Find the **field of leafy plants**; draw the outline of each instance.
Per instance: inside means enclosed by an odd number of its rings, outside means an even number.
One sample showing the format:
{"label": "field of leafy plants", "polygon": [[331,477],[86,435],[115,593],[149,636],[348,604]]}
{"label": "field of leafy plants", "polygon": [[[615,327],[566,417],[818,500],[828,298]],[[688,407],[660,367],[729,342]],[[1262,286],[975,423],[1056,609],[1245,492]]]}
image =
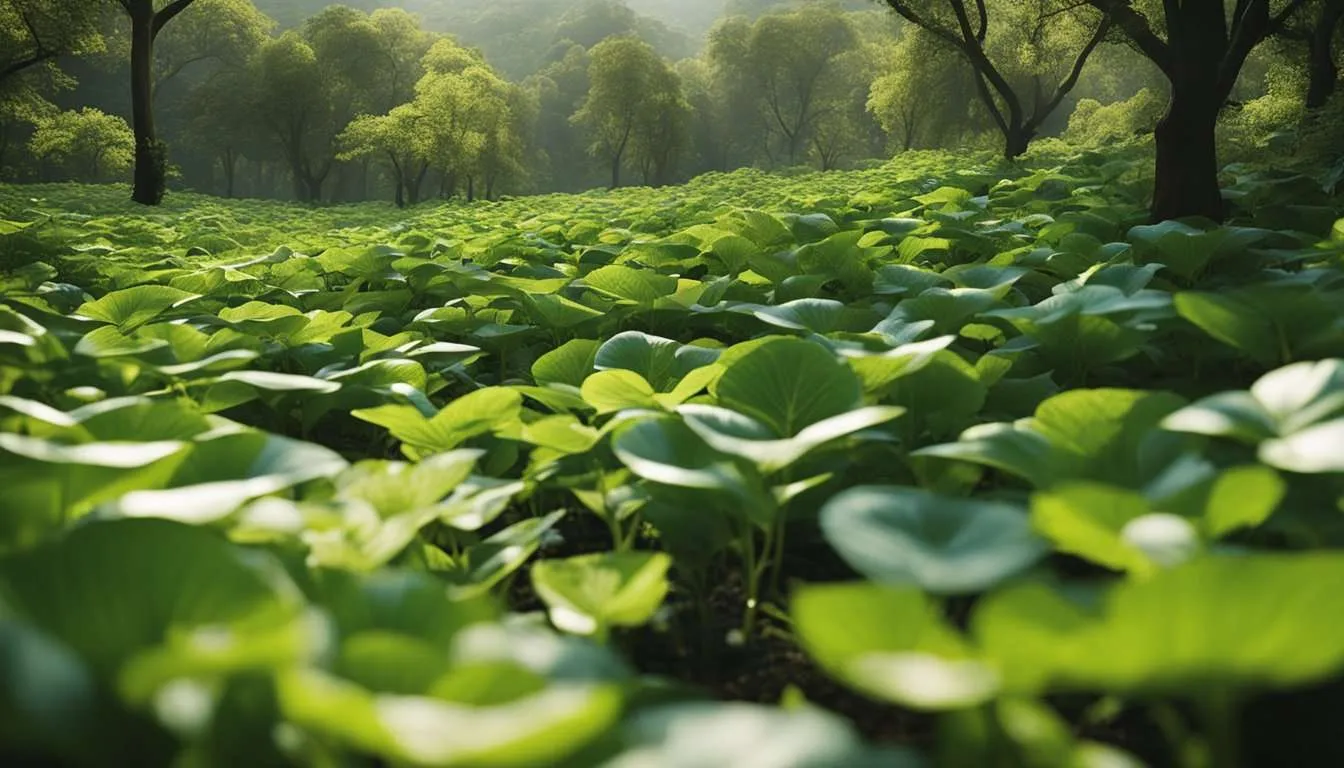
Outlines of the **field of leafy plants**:
{"label": "field of leafy plants", "polygon": [[0,758],[58,765],[357,765],[827,768],[865,766],[1337,765],[1344,647],[1344,244],[1344,204],[1307,177],[1234,166],[1227,173],[1232,224],[1146,223],[1144,158],[1118,154],[1057,157],[1014,168],[944,155],[907,155],[879,169],[788,178],[747,171],[704,177],[684,187],[425,206],[405,213],[377,205],[313,209],[177,195],[160,211],[133,209],[116,187],[0,186]]}

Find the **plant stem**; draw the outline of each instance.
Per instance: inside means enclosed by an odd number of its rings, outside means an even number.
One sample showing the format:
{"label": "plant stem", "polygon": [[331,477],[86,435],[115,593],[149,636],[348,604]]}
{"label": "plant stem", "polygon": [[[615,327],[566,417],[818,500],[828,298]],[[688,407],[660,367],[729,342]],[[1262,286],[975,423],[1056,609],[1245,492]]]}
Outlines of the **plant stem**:
{"label": "plant stem", "polygon": [[769,563],[768,556],[772,549],[773,536],[768,531],[758,554],[752,524],[748,521],[746,525],[747,533],[744,539],[744,556],[747,596],[742,629],[744,640],[749,640],[754,633],[760,598],[760,590],[764,567]]}
{"label": "plant stem", "polygon": [[771,563],[770,594],[778,596],[780,592],[780,585],[784,563],[785,546],[787,529],[787,516],[782,510],[776,526],[773,551],[771,557]]}
{"label": "plant stem", "polygon": [[1205,722],[1205,736],[1209,747],[1208,764],[1209,768],[1239,768],[1241,761],[1240,755],[1239,708],[1235,695],[1226,691],[1216,691],[1208,694],[1201,702],[1200,706]]}

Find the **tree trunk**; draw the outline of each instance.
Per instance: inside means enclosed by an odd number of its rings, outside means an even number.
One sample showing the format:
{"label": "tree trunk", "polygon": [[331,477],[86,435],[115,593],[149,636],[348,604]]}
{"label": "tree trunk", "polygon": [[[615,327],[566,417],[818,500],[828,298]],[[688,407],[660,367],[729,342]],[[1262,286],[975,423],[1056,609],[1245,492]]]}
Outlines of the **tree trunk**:
{"label": "tree trunk", "polygon": [[613,156],[610,169],[610,188],[615,189],[620,186],[621,164],[621,153]]}
{"label": "tree trunk", "polygon": [[1225,214],[1218,178],[1219,169],[1216,146],[1216,128],[1220,103],[1203,94],[1188,95],[1175,91],[1170,108],[1156,128],[1156,169],[1152,216],[1155,222],[1200,215],[1221,223]]}
{"label": "tree trunk", "polygon": [[305,179],[308,192],[308,196],[307,201],[311,203],[319,203],[322,199],[323,178],[315,176],[310,176]]}
{"label": "tree trunk", "polygon": [[1009,129],[1005,134],[1005,148],[1004,155],[1007,160],[1015,160],[1026,153],[1034,136],[1035,131],[1025,126],[1017,126]]}
{"label": "tree trunk", "polygon": [[225,176],[225,183],[226,185],[225,196],[232,199],[235,195],[236,165],[236,157],[232,150],[226,149],[221,159]]}
{"label": "tree trunk", "polygon": [[418,173],[414,175],[408,175],[406,184],[407,190],[408,201],[411,206],[417,205],[421,199],[421,192],[423,183],[427,175],[429,169],[427,164],[422,164]]}
{"label": "tree trunk", "polygon": [[1337,90],[1338,74],[1334,56],[1334,35],[1344,17],[1344,1],[1335,1],[1329,3],[1324,7],[1308,42],[1309,57],[1308,62],[1309,83],[1305,101],[1308,110],[1315,110],[1325,106]]}
{"label": "tree trunk", "polygon": [[475,198],[475,179],[474,175],[467,175],[467,187],[466,191],[467,195],[467,202],[474,202]]}
{"label": "tree trunk", "polygon": [[137,12],[132,15],[132,46],[131,57],[133,130],[135,135],[135,167],[132,199],[138,203],[151,206],[160,204],[163,198],[166,172],[166,161],[164,149],[157,139],[152,102],[153,77],[154,15],[151,8],[148,12]]}

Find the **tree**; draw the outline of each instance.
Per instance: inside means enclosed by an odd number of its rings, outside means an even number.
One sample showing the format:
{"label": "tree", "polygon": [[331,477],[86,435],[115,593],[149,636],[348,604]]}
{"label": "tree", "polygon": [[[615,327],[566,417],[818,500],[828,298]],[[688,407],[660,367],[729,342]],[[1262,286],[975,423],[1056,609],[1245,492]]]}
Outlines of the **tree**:
{"label": "tree", "polygon": [[524,88],[496,78],[493,98],[490,103],[492,110],[486,114],[485,139],[478,157],[477,168],[485,187],[486,199],[494,199],[501,183],[509,179],[520,179],[527,176],[528,137],[532,132],[536,122],[539,108],[534,94]]}
{"label": "tree", "polygon": [[173,0],[165,3],[161,0],[117,0],[131,21],[131,37],[132,121],[135,138],[135,167],[132,200],[145,205],[159,205],[165,192],[166,168],[166,148],[158,139],[154,116],[153,96],[154,82],[155,42],[165,26],[193,4],[197,0]]}
{"label": "tree", "polygon": [[[1070,0],[885,0],[896,13],[959,51],[974,71],[976,92],[1004,138],[1004,155],[1011,160],[1024,153],[1044,122],[1056,111],[1076,84],[1090,56],[1109,34],[1113,21],[1109,15],[1096,13]],[[1049,63],[1061,61],[1068,63],[1061,76]]]}
{"label": "tree", "polygon": [[78,111],[61,112],[39,119],[29,145],[34,156],[54,162],[82,179],[95,182],[103,180],[106,175],[123,173],[132,165],[135,149],[135,136],[123,118],[106,114],[96,108],[85,108]]}
{"label": "tree", "polygon": [[666,91],[677,81],[662,75],[668,68],[648,44],[630,36],[605,40],[590,51],[591,61],[589,71],[590,87],[587,97],[572,118],[575,123],[586,126],[592,139],[590,150],[593,154],[604,158],[609,165],[611,189],[620,186],[622,168],[636,131],[641,122],[658,119],[658,113],[675,103]]}
{"label": "tree", "polygon": [[398,208],[419,203],[423,182],[430,166],[427,150],[421,139],[425,132],[420,127],[425,118],[418,104],[402,104],[385,115],[362,115],[350,123],[337,139],[344,149],[337,158],[347,160],[373,156],[384,160],[390,169],[394,187],[394,201]]}
{"label": "tree", "polygon": [[0,0],[0,85],[31,68],[52,64],[61,56],[91,53],[103,50],[105,46],[100,30],[103,10],[99,3],[86,1],[72,3],[65,0]]}
{"label": "tree", "polygon": [[1306,4],[1306,0],[1236,0],[1235,4],[1219,0],[1164,0],[1160,7],[1152,0],[1138,7],[1129,0],[1086,0],[1106,15],[1137,50],[1155,63],[1171,84],[1169,107],[1155,130],[1157,155],[1152,215],[1157,221],[1198,215],[1222,222],[1225,211],[1218,180],[1216,129],[1218,119],[1250,53],[1272,34],[1278,32]]}
{"label": "tree", "polygon": [[378,56],[376,66],[371,67],[380,79],[375,82],[373,100],[380,111],[385,112],[412,99],[415,93],[415,85],[425,73],[424,58],[439,37],[435,33],[425,30],[416,17],[400,8],[384,8],[373,11],[368,20],[376,32],[374,40]]}
{"label": "tree", "polygon": [[701,114],[714,114],[719,126],[715,136],[702,139],[709,146],[703,150],[712,157],[711,167],[720,170],[750,164],[769,153],[770,124],[767,120],[757,78],[753,71],[750,46],[753,24],[746,16],[731,16],[724,19],[711,30],[706,51],[706,63],[709,70],[708,95],[716,106],[713,111],[706,110]]}
{"label": "tree", "polygon": [[267,154],[262,145],[265,139],[264,133],[258,131],[259,124],[254,115],[255,84],[250,78],[248,69],[224,68],[196,86],[187,96],[185,106],[189,121],[186,128],[192,146],[214,155],[214,166],[222,172],[225,197],[233,197],[236,192],[236,176],[239,163],[246,156],[255,160]]}
{"label": "tree", "polygon": [[330,82],[324,77],[313,48],[296,32],[289,32],[265,44],[252,63],[248,76],[253,88],[250,112],[279,145],[292,175],[296,199],[314,202],[321,199],[322,186],[333,165],[335,137],[339,130],[333,128],[333,99]]}
{"label": "tree", "polygon": [[767,123],[781,138],[790,165],[795,164],[811,140],[818,120],[825,111],[833,106],[828,103],[827,77],[838,68],[841,55],[858,47],[857,34],[844,15],[834,8],[808,5],[799,11],[764,15],[753,26],[746,42],[746,71],[753,77],[765,110]]}
{"label": "tree", "polygon": [[6,165],[10,148],[23,142],[28,134],[43,120],[52,116],[58,112],[57,107],[45,98],[40,91],[19,77],[0,85],[0,178],[12,179],[16,177],[15,170]]}
{"label": "tree", "polygon": [[1279,30],[1280,37],[1305,46],[1305,59],[1308,81],[1305,96],[1305,104],[1308,110],[1316,110],[1325,106],[1337,90],[1339,75],[1339,66],[1336,56],[1336,38],[1344,22],[1344,0],[1314,0],[1289,23],[1285,23]]}
{"label": "tree", "polygon": [[594,185],[589,181],[592,171],[588,156],[583,127],[571,122],[571,118],[581,107],[589,88],[588,72],[590,63],[588,53],[583,47],[576,44],[568,47],[566,53],[528,80],[526,84],[535,94],[537,110],[533,140],[546,171],[548,187],[565,191],[575,191]]}
{"label": "tree", "polygon": [[241,69],[269,37],[276,22],[256,9],[251,0],[198,0],[189,9],[183,12],[173,25],[165,30],[154,48],[155,63],[153,87],[156,96],[164,85],[194,65],[212,61],[234,69]]}
{"label": "tree", "polygon": [[886,136],[868,108],[870,92],[882,64],[882,54],[894,46],[894,39],[888,34],[838,56],[823,84],[824,106],[819,112],[811,137],[811,154],[822,171],[838,169],[847,159],[876,156],[884,151]]}
{"label": "tree", "polygon": [[686,145],[691,108],[683,95],[680,78],[660,60],[650,75],[648,100],[638,112],[631,138],[630,149],[633,161],[640,169],[644,184],[658,187],[671,183],[678,158]]}
{"label": "tree", "polygon": [[956,51],[925,30],[911,25],[905,30],[897,44],[891,48],[882,64],[882,72],[871,83],[867,107],[886,134],[893,149],[907,150],[919,147],[941,146],[961,136],[965,126],[980,123],[987,119],[973,114],[977,100],[974,94],[974,73]]}

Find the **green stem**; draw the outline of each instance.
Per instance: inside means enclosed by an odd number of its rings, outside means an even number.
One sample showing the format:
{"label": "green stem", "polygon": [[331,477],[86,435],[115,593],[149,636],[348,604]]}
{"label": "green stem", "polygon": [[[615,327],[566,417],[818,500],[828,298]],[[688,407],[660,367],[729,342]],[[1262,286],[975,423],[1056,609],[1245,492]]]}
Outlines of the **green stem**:
{"label": "green stem", "polygon": [[780,595],[780,583],[782,579],[787,529],[787,515],[782,509],[776,527],[772,556],[770,584],[770,593],[776,596]]}
{"label": "green stem", "polygon": [[1281,365],[1289,365],[1293,360],[1293,354],[1284,328],[1281,324],[1275,323],[1275,328],[1279,346],[1279,350],[1281,358]]}
{"label": "green stem", "polygon": [[1205,721],[1206,737],[1209,748],[1208,768],[1238,768],[1241,764],[1238,701],[1234,695],[1224,690],[1208,694],[1201,703],[1201,710]]}
{"label": "green stem", "polygon": [[1205,753],[1196,740],[1192,739],[1188,728],[1179,712],[1169,702],[1159,701],[1149,706],[1149,715],[1162,734],[1169,748],[1174,764],[1183,768],[1205,768],[1207,762]]}
{"label": "green stem", "polygon": [[746,586],[747,594],[742,628],[743,640],[749,640],[754,633],[759,606],[760,589],[763,572],[761,554],[771,552],[772,538],[768,533],[759,553],[757,552],[754,531],[749,520],[746,524],[746,534],[743,539]]}

